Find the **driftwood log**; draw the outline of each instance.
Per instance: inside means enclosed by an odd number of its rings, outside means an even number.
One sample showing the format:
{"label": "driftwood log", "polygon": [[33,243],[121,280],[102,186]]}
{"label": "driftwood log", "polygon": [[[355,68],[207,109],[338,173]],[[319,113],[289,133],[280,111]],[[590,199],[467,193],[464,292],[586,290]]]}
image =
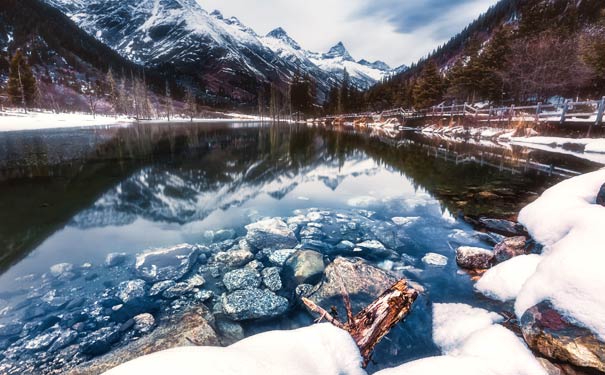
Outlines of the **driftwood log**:
{"label": "driftwood log", "polygon": [[319,320],[324,319],[337,327],[347,331],[352,337],[356,343],[364,360],[363,364],[364,368],[368,365],[375,347],[386,334],[398,323],[406,317],[418,295],[417,291],[409,286],[406,280],[402,279],[387,290],[373,302],[356,315],[352,313],[350,298],[343,285],[342,291],[348,321],[343,323],[312,301],[306,298],[302,298],[303,303],[312,311],[320,315]]}

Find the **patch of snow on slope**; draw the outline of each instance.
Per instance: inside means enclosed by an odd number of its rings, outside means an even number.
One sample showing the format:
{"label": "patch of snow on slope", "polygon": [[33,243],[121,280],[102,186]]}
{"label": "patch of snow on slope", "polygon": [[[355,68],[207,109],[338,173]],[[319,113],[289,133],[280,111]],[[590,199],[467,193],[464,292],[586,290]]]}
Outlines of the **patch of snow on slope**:
{"label": "patch of snow on slope", "polygon": [[595,204],[597,194],[601,186],[605,181],[605,169],[567,180],[546,191],[539,199],[522,210],[518,220],[524,225],[535,240],[545,245],[542,261],[535,272],[524,285],[516,300],[515,309],[519,317],[528,309],[544,300],[550,300],[559,311],[578,323],[590,329],[599,335],[601,339],[605,339],[605,296],[600,287],[605,281],[603,266],[605,262],[605,252],[602,247],[605,242],[605,232],[602,227],[605,222],[605,207]]}

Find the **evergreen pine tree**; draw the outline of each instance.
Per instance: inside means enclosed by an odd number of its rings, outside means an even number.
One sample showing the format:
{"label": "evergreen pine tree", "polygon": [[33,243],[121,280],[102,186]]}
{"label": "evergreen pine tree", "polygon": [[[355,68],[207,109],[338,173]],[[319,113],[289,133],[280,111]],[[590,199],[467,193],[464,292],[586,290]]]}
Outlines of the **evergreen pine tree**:
{"label": "evergreen pine tree", "polygon": [[113,108],[116,115],[120,112],[120,97],[117,85],[111,69],[110,67],[106,76],[107,93],[109,101]]}
{"label": "evergreen pine tree", "polygon": [[443,98],[444,83],[442,77],[435,62],[431,60],[432,61],[427,62],[423,70],[414,87],[413,92],[414,103],[417,108],[426,108],[439,102]]}

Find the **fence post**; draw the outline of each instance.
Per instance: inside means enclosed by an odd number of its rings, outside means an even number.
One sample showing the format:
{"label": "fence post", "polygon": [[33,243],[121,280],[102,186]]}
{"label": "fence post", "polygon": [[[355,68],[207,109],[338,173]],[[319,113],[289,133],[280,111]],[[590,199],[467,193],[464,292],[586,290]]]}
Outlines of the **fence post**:
{"label": "fence post", "polygon": [[595,125],[597,126],[601,126],[603,123],[603,118],[605,111],[605,95],[601,100],[599,104],[599,108],[598,111]]}
{"label": "fence post", "polygon": [[569,109],[569,102],[567,99],[564,104],[560,121],[560,123],[562,126],[565,122],[567,113]]}
{"label": "fence post", "polygon": [[542,104],[540,101],[537,105],[536,113],[536,117],[535,121],[537,125],[540,121],[540,117]]}

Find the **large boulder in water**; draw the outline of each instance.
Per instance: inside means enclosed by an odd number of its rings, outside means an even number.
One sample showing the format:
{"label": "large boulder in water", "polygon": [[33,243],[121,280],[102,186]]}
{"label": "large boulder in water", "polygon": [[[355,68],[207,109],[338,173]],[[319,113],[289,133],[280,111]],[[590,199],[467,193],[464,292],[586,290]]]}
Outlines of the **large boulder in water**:
{"label": "large boulder in water", "polygon": [[492,251],[481,248],[473,247],[463,246],[456,249],[456,261],[459,267],[466,269],[473,270],[482,269],[486,269],[490,268],[493,262],[494,258],[494,254]]}
{"label": "large boulder in water", "polygon": [[223,296],[222,301],[222,308],[226,316],[235,321],[239,321],[275,317],[283,314],[288,310],[289,304],[286,298],[278,296],[271,291],[258,289],[246,289],[244,290],[238,290],[228,295]]}
{"label": "large boulder in water", "polygon": [[386,290],[397,282],[397,278],[391,274],[376,267],[359,258],[349,258],[337,257],[335,261],[326,267],[322,282],[318,284],[310,294],[309,297],[315,303],[329,310],[331,306],[336,306],[340,316],[346,316],[343,306],[342,289],[343,286],[351,297],[353,309],[358,312],[372,302]]}
{"label": "large boulder in water", "polygon": [[199,247],[185,244],[172,247],[153,250],[143,253],[137,256],[135,266],[135,270],[138,276],[151,283],[167,280],[176,280],[180,279],[188,273],[195,262],[200,252]]}
{"label": "large boulder in water", "polygon": [[576,326],[558,312],[550,302],[543,302],[526,311],[521,319],[521,327],[524,339],[532,349],[551,359],[569,363],[576,366],[592,368],[605,373],[605,342],[600,341],[590,330]]}
{"label": "large boulder in water", "polygon": [[249,243],[257,249],[284,249],[293,248],[299,244],[294,233],[286,223],[283,220],[276,218],[264,220],[246,226],[247,233],[246,238],[247,242]]}
{"label": "large boulder in water", "polygon": [[287,289],[294,289],[297,285],[304,284],[314,284],[320,280],[325,269],[325,265],[323,255],[315,251],[309,250],[301,250],[292,254],[285,262],[282,271],[282,277]]}
{"label": "large boulder in water", "polygon": [[603,206],[605,206],[605,184],[603,184],[600,189],[597,195],[596,202],[596,204]]}
{"label": "large boulder in water", "polygon": [[529,254],[530,250],[531,250],[527,244],[527,238],[524,236],[517,236],[504,239],[494,247],[494,253],[495,259],[497,263],[501,263],[513,258],[517,256]]}

